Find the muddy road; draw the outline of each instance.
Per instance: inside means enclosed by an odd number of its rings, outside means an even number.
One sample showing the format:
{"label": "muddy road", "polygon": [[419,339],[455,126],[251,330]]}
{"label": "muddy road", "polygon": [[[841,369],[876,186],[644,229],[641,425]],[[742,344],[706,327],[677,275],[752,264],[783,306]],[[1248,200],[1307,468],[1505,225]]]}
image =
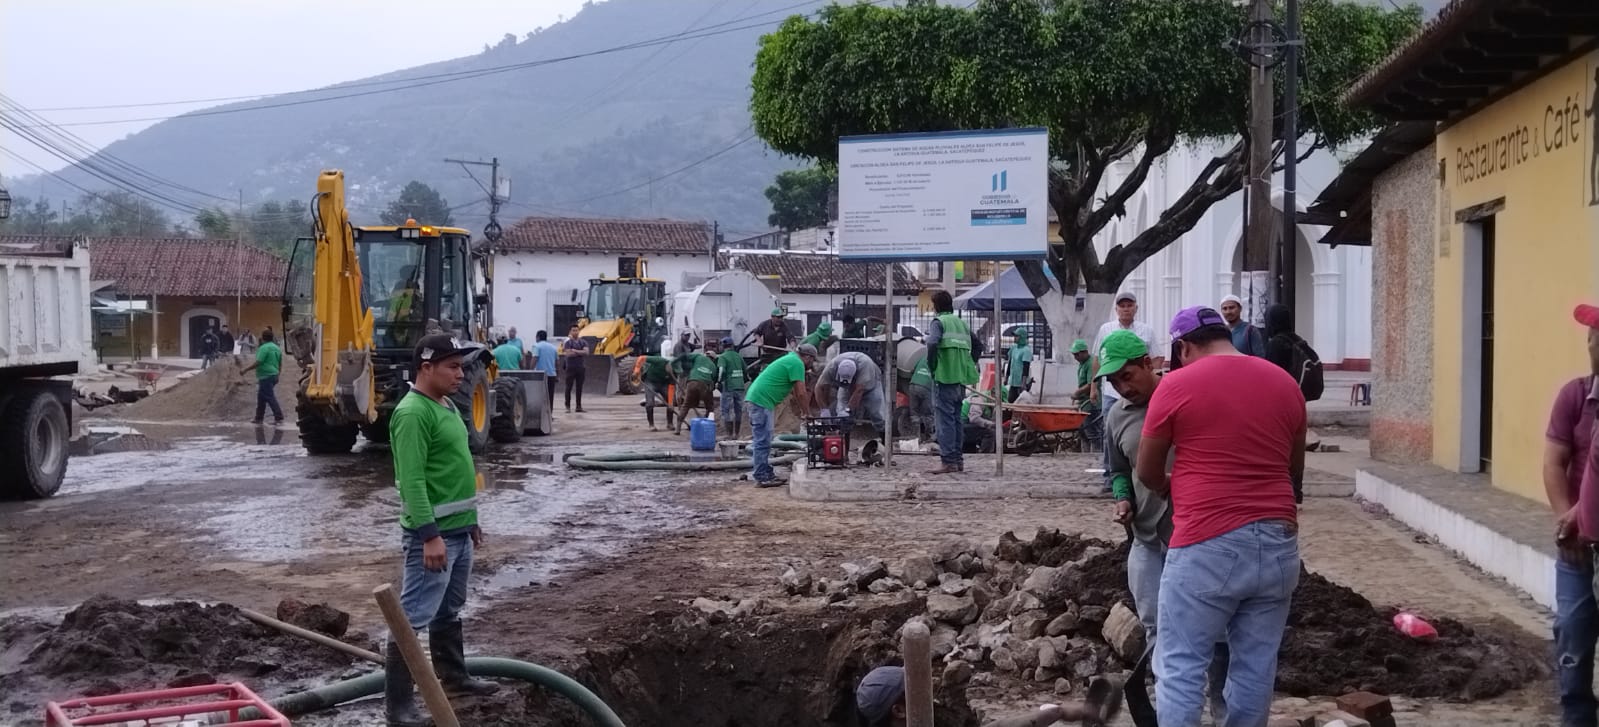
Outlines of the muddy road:
{"label": "muddy road", "polygon": [[[489,543],[480,551],[468,626],[469,650],[540,662],[576,675],[608,698],[632,702],[619,710],[641,725],[678,723],[647,705],[674,705],[688,688],[723,707],[695,719],[750,725],[777,724],[759,714],[762,703],[784,708],[785,724],[832,724],[844,676],[855,663],[832,652],[884,638],[873,626],[900,618],[891,598],[844,607],[785,597],[776,577],[794,563],[840,578],[842,561],[871,555],[890,560],[925,553],[956,537],[991,543],[1009,529],[1025,536],[1044,526],[1119,542],[1108,503],[1090,500],[843,503],[791,501],[782,490],[756,490],[734,475],[575,472],[559,463],[568,451],[687,449],[687,436],[648,432],[635,397],[590,398],[585,415],[556,413],[556,434],[494,449],[478,463],[487,483],[479,509]],[[350,456],[306,457],[292,429],[257,428],[236,422],[120,421],[170,445],[170,449],[74,457],[59,497],[39,503],[0,503],[0,562],[5,562],[0,614],[53,619],[91,597],[219,602],[270,612],[284,598],[326,603],[352,613],[352,629],[383,632],[369,591],[379,583],[398,580],[398,506],[386,447],[361,445]],[[1385,605],[1416,609],[1484,628],[1517,629],[1527,639],[1547,638],[1548,616],[1541,609],[1351,499],[1312,499],[1303,510],[1303,550],[1308,567]],[[1467,704],[1446,699],[1399,700],[1408,724],[1537,724],[1553,718],[1552,687],[1546,678],[1491,700]],[[770,626],[764,642],[734,628],[723,651],[687,645],[718,638],[681,620],[691,600],[701,597],[760,598]],[[544,710],[543,724],[584,723],[542,694],[488,706],[508,724],[533,724],[527,714]],[[975,709],[1021,707],[1060,699],[1045,685],[1013,689]],[[370,725],[377,708],[368,702],[295,724]],[[7,694],[0,722],[21,705],[29,712],[58,693]],[[1283,698],[1282,714],[1310,713],[1325,699]],[[0,656],[0,672],[21,667],[15,641]],[[280,694],[289,685],[264,677],[262,692]],[[809,640],[773,637],[773,632],[815,635]]]}

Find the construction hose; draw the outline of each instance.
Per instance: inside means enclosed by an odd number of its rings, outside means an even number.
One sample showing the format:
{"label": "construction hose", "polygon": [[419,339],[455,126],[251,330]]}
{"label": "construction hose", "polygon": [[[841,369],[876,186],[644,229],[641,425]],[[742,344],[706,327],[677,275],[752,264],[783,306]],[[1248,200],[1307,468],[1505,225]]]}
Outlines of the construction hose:
{"label": "construction hose", "polygon": [[[723,460],[693,460],[675,452],[621,452],[617,453],[585,454],[576,453],[565,455],[562,460],[572,468],[616,471],[639,470],[706,471],[741,470],[750,468],[753,464],[751,458],[743,458]],[[792,464],[802,458],[805,445],[802,441],[779,438],[772,442],[773,449],[785,450],[790,453],[770,459],[772,465]]]}
{"label": "construction hose", "polygon": [[[624,727],[624,723],[616,713],[598,697],[576,681],[556,671],[536,664],[504,658],[473,657],[467,659],[468,672],[474,676],[517,679],[550,689],[572,701],[602,727]],[[333,707],[343,703],[383,693],[385,672],[381,669],[372,673],[272,700],[272,706],[288,717],[296,717]],[[241,718],[255,718],[249,709]]]}

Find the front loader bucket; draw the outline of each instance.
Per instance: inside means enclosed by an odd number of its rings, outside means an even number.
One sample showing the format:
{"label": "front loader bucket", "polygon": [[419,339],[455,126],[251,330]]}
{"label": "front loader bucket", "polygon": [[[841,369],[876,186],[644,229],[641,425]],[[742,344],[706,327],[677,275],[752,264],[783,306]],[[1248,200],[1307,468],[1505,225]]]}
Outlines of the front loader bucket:
{"label": "front loader bucket", "polygon": [[618,392],[618,367],[615,359],[609,356],[599,355],[592,355],[584,357],[585,369],[584,393],[588,395],[608,395]]}

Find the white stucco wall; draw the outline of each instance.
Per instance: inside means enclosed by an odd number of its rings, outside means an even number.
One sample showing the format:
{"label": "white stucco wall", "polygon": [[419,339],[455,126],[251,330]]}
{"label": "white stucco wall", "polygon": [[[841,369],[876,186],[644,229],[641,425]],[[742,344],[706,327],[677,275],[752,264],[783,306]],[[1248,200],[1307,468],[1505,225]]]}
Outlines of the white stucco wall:
{"label": "white stucco wall", "polygon": [[[532,342],[537,330],[548,330],[552,338],[564,336],[566,332],[550,330],[554,305],[572,303],[567,291],[578,290],[578,306],[583,304],[589,280],[603,275],[613,277],[617,274],[620,254],[539,252],[535,253],[508,253],[497,256],[494,263],[494,312],[496,325],[515,326],[524,342]],[[709,255],[657,255],[646,255],[648,276],[664,280],[667,294],[683,289],[683,277],[685,272],[709,272],[712,266]]]}
{"label": "white stucco wall", "polygon": [[[785,292],[779,295],[780,300],[785,304],[791,313],[829,313],[842,304],[848,296],[842,294],[792,293]],[[916,296],[895,296],[895,302],[897,306],[916,305]],[[873,305],[880,306],[883,300],[881,293],[871,299]],[[855,296],[856,300],[861,300],[863,296]]]}
{"label": "white stucco wall", "polygon": [[[1216,306],[1225,294],[1240,293],[1238,247],[1244,228],[1241,192],[1213,205],[1194,228],[1137,268],[1121,286],[1139,295],[1140,317],[1156,329],[1161,350],[1170,346],[1164,330],[1173,315],[1183,307],[1202,304]],[[1370,359],[1371,256],[1369,248],[1344,246],[1335,249],[1316,243],[1326,228],[1302,224],[1298,260],[1296,315],[1298,332],[1306,337],[1324,361],[1337,364],[1347,359]],[[1221,150],[1210,145],[1175,149],[1151,170],[1144,186],[1128,203],[1126,216],[1111,223],[1095,241],[1102,259],[1112,246],[1126,243],[1157,220],[1160,214],[1188,188],[1207,162]],[[1302,211],[1336,175],[1340,166],[1332,155],[1321,150],[1299,165],[1296,206]],[[1105,189],[1114,188],[1132,167],[1132,159],[1107,171]],[[1274,206],[1281,209],[1281,175],[1274,181]]]}

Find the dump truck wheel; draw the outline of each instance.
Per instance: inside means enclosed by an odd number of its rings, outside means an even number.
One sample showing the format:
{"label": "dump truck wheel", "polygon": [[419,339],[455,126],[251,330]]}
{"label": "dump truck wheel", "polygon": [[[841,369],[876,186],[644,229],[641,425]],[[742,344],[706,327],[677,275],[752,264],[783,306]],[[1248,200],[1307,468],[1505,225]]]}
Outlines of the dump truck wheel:
{"label": "dump truck wheel", "polygon": [[632,373],[637,361],[637,356],[629,356],[616,359],[615,367],[618,383],[618,393],[626,395],[637,394],[642,390],[639,381],[634,378]]}
{"label": "dump truck wheel", "polygon": [[470,451],[474,454],[482,454],[488,447],[490,422],[493,417],[493,395],[486,368],[481,364],[475,364],[468,367],[461,388],[450,397],[461,415],[468,432],[468,442]]}
{"label": "dump truck wheel", "polygon": [[45,389],[24,389],[10,399],[0,417],[0,482],[6,482],[4,493],[7,498],[28,499],[43,499],[55,494],[62,482],[67,464],[69,429],[66,411],[53,393]]}
{"label": "dump truck wheel", "polygon": [[507,444],[517,442],[521,439],[526,411],[526,404],[521,380],[503,375],[494,382],[493,387],[496,409],[490,427],[490,436],[496,443]]}

